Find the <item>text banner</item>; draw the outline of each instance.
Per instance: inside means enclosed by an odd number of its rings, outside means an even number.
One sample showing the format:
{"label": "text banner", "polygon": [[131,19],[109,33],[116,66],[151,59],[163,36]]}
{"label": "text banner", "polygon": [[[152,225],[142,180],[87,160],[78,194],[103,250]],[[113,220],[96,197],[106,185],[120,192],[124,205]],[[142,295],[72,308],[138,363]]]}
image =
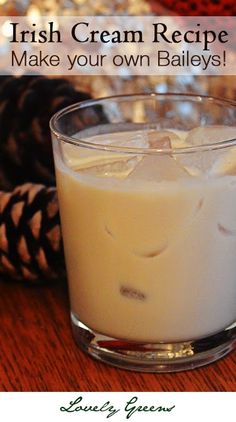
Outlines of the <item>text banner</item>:
{"label": "text banner", "polygon": [[182,75],[186,74],[203,75],[236,75],[236,17],[200,17],[124,16],[34,17],[0,17],[0,73],[24,74],[39,73],[47,75],[63,74],[68,75],[119,75],[123,76],[140,75]]}

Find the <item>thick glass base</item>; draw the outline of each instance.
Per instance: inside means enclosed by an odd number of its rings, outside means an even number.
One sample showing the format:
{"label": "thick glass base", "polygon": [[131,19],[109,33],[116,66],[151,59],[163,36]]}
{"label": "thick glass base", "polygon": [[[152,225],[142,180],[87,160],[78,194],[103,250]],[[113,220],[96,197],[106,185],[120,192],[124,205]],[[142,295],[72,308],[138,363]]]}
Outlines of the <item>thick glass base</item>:
{"label": "thick glass base", "polygon": [[173,343],[141,343],[115,339],[93,331],[85,325],[79,321],[77,317],[72,313],[71,316],[73,333],[77,344],[86,352],[91,356],[105,363],[125,369],[129,370],[160,373],[163,372],[174,372],[192,369],[211,363],[219,359],[234,349],[236,345],[236,324],[232,325],[220,333],[194,341]]}

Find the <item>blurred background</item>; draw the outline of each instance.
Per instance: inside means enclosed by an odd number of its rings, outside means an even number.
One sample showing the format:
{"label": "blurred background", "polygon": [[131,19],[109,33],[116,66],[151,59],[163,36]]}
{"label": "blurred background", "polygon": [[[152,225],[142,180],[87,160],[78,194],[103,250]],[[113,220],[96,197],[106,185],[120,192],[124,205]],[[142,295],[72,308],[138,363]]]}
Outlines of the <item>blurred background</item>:
{"label": "blurred background", "polygon": [[[175,76],[96,76],[78,75],[68,77],[60,75],[51,77],[35,76],[24,77],[0,76],[0,271],[4,276],[33,281],[62,277],[64,266],[62,245],[51,141],[49,126],[49,119],[58,110],[68,105],[91,97],[95,98],[117,94],[143,93],[154,92],[160,93],[171,92],[204,94],[236,100],[236,76],[195,76],[191,74]],[[22,0],[0,0],[0,15],[9,20],[9,16],[29,16],[33,17],[48,16],[71,16],[116,15],[141,16],[145,15],[164,16],[181,16],[235,16],[236,8],[236,0],[193,0],[189,1],[157,0]],[[2,24],[0,31],[0,58],[2,68],[5,43]],[[222,22],[219,18],[219,29]]]}
{"label": "blurred background", "polygon": [[[235,16],[236,12],[236,4],[235,0],[193,0],[189,1],[159,0],[110,0],[12,0],[0,0],[0,15],[5,16],[25,16],[25,15],[37,17],[44,16],[53,16],[126,15],[138,15],[175,16],[179,15],[188,16]],[[208,94],[221,97],[236,99],[236,90],[235,86],[236,76],[170,76],[122,76],[117,77],[101,76],[78,76],[70,77],[70,80],[77,89],[87,92],[94,97],[98,97],[116,94],[134,93],[143,92],[183,92],[204,94]]]}

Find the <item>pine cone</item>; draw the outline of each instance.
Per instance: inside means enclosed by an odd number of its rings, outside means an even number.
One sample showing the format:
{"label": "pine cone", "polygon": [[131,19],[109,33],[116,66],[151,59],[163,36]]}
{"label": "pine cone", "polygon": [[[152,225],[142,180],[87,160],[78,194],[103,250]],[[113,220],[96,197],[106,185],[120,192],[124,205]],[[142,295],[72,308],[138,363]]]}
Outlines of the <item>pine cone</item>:
{"label": "pine cone", "polygon": [[2,76],[0,79],[0,189],[5,190],[12,190],[16,185],[31,181],[35,183],[42,183],[48,186],[55,185],[55,181],[53,159],[49,126],[49,121],[52,115],[60,109],[70,104],[90,98],[88,94],[76,91],[71,83],[67,80],[59,78],[53,79],[40,76],[24,76],[20,77]]}
{"label": "pine cone", "polygon": [[0,192],[0,273],[11,277],[20,279],[22,278],[34,281],[45,279],[61,278],[65,270],[63,255],[61,234],[60,230],[58,206],[56,190],[54,187],[48,188],[42,185],[28,183],[14,189],[14,192]]}
{"label": "pine cone", "polygon": [[[61,277],[65,271],[57,198],[55,180],[49,121],[51,117],[56,111],[73,103],[88,99],[89,95],[75,90],[70,81],[63,79],[51,79],[40,76],[25,76],[21,77],[3,76],[0,79],[0,191],[0,232],[0,273],[19,279],[38,280]],[[94,110],[84,109],[80,116],[74,123],[76,131],[80,129],[82,123],[88,125],[96,125],[98,119],[107,122],[107,117],[103,113],[103,108],[99,106]]]}

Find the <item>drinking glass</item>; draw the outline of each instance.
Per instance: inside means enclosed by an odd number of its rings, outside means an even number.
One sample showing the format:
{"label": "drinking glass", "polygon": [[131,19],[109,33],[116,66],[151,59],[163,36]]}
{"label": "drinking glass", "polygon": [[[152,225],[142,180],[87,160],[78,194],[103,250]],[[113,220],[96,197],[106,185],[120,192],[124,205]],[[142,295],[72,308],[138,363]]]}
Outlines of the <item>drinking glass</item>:
{"label": "drinking glass", "polygon": [[61,222],[70,296],[72,328],[76,342],[88,354],[104,362],[131,370],[151,372],[170,372],[194,368],[215,361],[235,348],[236,320],[236,102],[204,96],[181,94],[139,94],[84,101],[66,108],[54,115],[50,122],[53,144]]}

